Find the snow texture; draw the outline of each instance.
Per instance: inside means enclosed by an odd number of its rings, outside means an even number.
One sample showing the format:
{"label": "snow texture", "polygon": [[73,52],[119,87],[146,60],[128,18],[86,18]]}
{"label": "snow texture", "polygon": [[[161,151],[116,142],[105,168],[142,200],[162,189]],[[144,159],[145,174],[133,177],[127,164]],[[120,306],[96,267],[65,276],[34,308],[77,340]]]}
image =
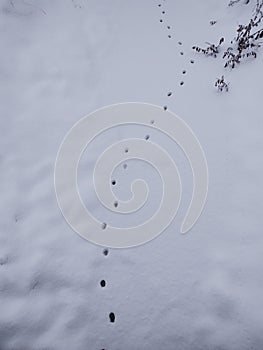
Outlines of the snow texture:
{"label": "snow texture", "polygon": [[[225,46],[234,36],[238,23],[246,23],[253,8],[253,2],[227,7],[227,0],[189,0],[185,1],[163,0],[101,0],[0,0],[0,124],[1,198],[0,215],[0,350],[7,350],[200,350],[263,350],[263,218],[262,213],[263,179],[262,52],[255,60],[251,58],[232,71],[224,69],[219,60],[205,57],[191,50],[193,45],[203,45],[205,41],[217,43],[221,36],[225,36]],[[123,198],[129,197],[129,183],[143,172],[150,188],[149,206],[137,215],[125,220],[106,211],[98,202],[91,187],[92,166],[103,149],[113,141],[128,136],[144,137],[148,134],[152,140],[166,147],[176,160],[183,180],[183,198],[178,216],[163,234],[149,243],[132,249],[110,249],[106,256],[102,248],[84,240],[72,231],[63,218],[57,205],[53,182],[54,163],[59,146],[65,134],[81,117],[105,105],[128,101],[146,102],[167,107],[186,121],[198,137],[206,153],[210,175],[208,200],[204,212],[190,233],[181,236],[179,229],[190,199],[192,187],[190,168],[177,146],[163,136],[143,128],[111,130],[87,149],[81,162],[79,184],[87,205],[97,217],[117,225],[136,225],[154,212],[160,199],[160,178],[143,162],[127,161],[127,168],[116,168],[114,191]],[[224,74],[230,85],[229,93],[218,93],[213,83]]]}

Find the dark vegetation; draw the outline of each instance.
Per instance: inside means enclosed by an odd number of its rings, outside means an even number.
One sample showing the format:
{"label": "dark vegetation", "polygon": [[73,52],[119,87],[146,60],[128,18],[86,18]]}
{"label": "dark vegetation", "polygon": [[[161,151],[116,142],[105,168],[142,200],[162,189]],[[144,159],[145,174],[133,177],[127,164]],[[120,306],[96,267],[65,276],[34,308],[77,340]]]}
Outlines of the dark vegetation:
{"label": "dark vegetation", "polygon": [[[196,46],[191,47],[197,52],[203,54],[206,56],[211,56],[215,58],[223,51],[222,57],[225,66],[223,67],[233,69],[244,60],[250,58],[257,58],[258,50],[262,46],[263,32],[262,22],[263,16],[263,0],[255,0],[255,5],[254,10],[248,23],[244,24],[239,24],[236,30],[236,35],[231,41],[229,46],[224,51],[222,49],[222,45],[225,41],[225,37],[221,37],[218,44],[205,43],[209,46],[203,48]],[[223,75],[221,78],[217,78],[215,85],[219,91],[228,91],[228,83],[226,83]],[[228,5],[230,7],[241,2],[245,5],[254,0],[231,0]],[[216,24],[216,21],[212,21],[210,23]]]}

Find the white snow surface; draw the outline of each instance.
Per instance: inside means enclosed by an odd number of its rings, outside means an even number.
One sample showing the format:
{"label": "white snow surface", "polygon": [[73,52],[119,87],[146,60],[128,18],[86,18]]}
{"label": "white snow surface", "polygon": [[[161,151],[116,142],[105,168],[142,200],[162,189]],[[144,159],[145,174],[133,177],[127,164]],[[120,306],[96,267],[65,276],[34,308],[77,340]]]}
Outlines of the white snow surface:
{"label": "white snow surface", "polygon": [[[225,37],[224,49],[234,36],[238,23],[246,23],[253,8],[253,2],[227,7],[227,0],[151,0],[62,0],[0,0],[0,123],[1,198],[0,215],[0,350],[7,350],[223,350],[263,350],[263,204],[263,163],[262,159],[263,141],[262,86],[263,61],[261,51],[256,59],[249,59],[232,71],[223,68],[223,60],[205,57],[192,51],[192,45],[205,46],[205,41],[217,43],[221,36]],[[96,109],[110,104],[129,101],[139,101],[167,107],[186,121],[198,137],[206,153],[210,176],[208,200],[204,211],[194,228],[186,235],[179,234],[179,229],[191,195],[191,171],[180,151],[162,136],[151,132],[151,138],[167,147],[180,163],[185,191],[180,210],[175,220],[163,234],[149,243],[130,249],[111,249],[106,257],[102,248],[82,239],[68,226],[57,205],[53,181],[54,165],[59,146],[66,133],[80,118]],[[91,189],[92,166],[103,149],[114,140],[131,135],[142,137],[148,132],[147,128],[124,129],[110,132],[88,148],[80,168],[80,185],[91,211],[103,220],[122,225],[122,218],[103,209]],[[156,208],[159,200],[159,179],[155,173],[139,162],[130,161],[126,170],[116,168],[116,194],[129,198],[129,184],[141,171],[148,177],[151,194],[149,207],[142,214],[124,221],[128,225],[137,224]],[[223,73],[230,83],[230,92],[218,93],[213,84]],[[109,312],[115,312],[115,324],[109,321]],[[100,279],[106,279],[106,288],[100,288]],[[212,20],[218,21],[213,27],[208,23]]]}

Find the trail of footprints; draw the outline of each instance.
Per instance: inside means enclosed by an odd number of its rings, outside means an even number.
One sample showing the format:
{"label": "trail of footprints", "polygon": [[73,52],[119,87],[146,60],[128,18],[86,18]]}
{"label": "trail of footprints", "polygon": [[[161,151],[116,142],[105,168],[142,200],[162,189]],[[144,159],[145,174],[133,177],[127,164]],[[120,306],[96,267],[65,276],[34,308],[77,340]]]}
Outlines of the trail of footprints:
{"label": "trail of footprints", "polygon": [[[114,312],[110,312],[108,316],[109,317],[109,321],[110,323],[114,323],[116,318],[115,314]],[[105,288],[107,284],[106,280],[104,279],[102,279],[99,283],[101,288]],[[106,257],[108,256],[109,252],[109,251],[106,247],[103,251],[103,255]],[[116,182],[115,179],[114,181],[113,179],[112,184],[114,184],[115,186]],[[104,350],[106,349],[101,349]]]}
{"label": "trail of footprints", "polygon": [[[110,312],[109,315],[109,319],[111,323],[114,323],[115,321],[115,316],[114,312]],[[101,288],[105,288],[107,284],[106,280],[102,279],[100,282],[100,284]],[[108,256],[109,252],[109,251],[106,247],[103,251],[103,255],[106,257]],[[115,182],[116,184],[116,181]]]}
{"label": "trail of footprints", "polygon": [[[108,315],[109,321],[110,323],[114,323],[116,318],[115,313],[111,311]],[[99,284],[102,289],[106,287],[107,285],[107,281],[105,279],[101,279],[99,283]],[[109,254],[109,249],[107,248],[105,248],[102,253],[106,258]],[[102,229],[106,229],[107,225],[108,224],[104,223],[102,225]],[[116,180],[112,180],[111,184],[114,186],[116,185]],[[124,170],[125,169],[127,168],[127,164],[124,163],[123,166]],[[116,201],[114,204],[114,205],[116,208],[118,204]],[[105,348],[104,348],[100,350],[105,350]],[[117,205],[115,204],[117,203]]]}
{"label": "trail of footprints", "polygon": [[[108,318],[110,323],[115,323],[116,319],[116,317],[115,313],[111,311],[110,313],[109,311]],[[106,287],[107,286],[107,282],[105,279],[101,279],[103,280],[100,280],[99,284],[102,289]],[[102,253],[106,258],[109,254],[109,249],[107,248],[105,248]],[[111,180],[111,185],[114,186],[117,184],[116,178]],[[102,223],[101,229],[102,228],[104,231],[107,227],[107,223]],[[122,167],[125,171],[128,167],[127,163],[123,163],[122,166]],[[113,204],[115,208],[118,206],[118,202],[116,200]],[[150,139],[150,135],[146,135],[145,138],[145,140],[149,140]],[[124,151],[126,154],[129,150],[130,149],[126,148],[125,147]],[[155,121],[151,121],[152,125],[154,122]],[[100,350],[105,350],[104,348]]]}
{"label": "trail of footprints", "polygon": [[[111,311],[108,315],[110,324],[111,323],[115,323],[116,319],[115,313]],[[106,279],[102,279],[99,283],[101,288],[105,288],[107,285]],[[161,8],[161,14],[164,15],[166,14],[166,11],[162,9],[163,5],[159,2],[158,7]],[[103,256],[107,257],[109,253],[109,251],[106,247],[103,251]],[[167,97],[170,97],[169,98],[173,95],[173,91],[169,91],[168,93],[167,91]],[[102,223],[102,227],[103,231],[107,227],[107,223]],[[182,69],[182,76],[185,76],[187,72],[185,68],[183,71]],[[185,82],[183,80],[179,82],[179,86],[183,86]],[[167,24],[166,29],[169,31],[171,30],[171,26]],[[144,140],[148,140],[150,139],[150,135],[146,135]],[[112,180],[111,184],[114,186],[116,185],[116,180]],[[160,23],[164,23],[164,19],[160,17],[159,21]],[[164,111],[168,109],[168,105],[164,105],[163,107]],[[127,169],[127,165],[125,162],[123,165],[123,169]],[[114,202],[114,205],[115,209],[118,205],[118,201]],[[172,39],[172,34],[171,36],[170,31],[168,35],[168,39]],[[182,50],[178,53],[182,56],[185,54]],[[180,40],[178,43],[179,46],[183,46],[183,44]],[[192,59],[191,58],[190,63],[190,64],[194,64],[194,60]],[[126,154],[127,153],[129,149],[125,149]],[[150,122],[153,124],[154,122],[155,121]],[[104,348],[100,350],[105,350]]]}
{"label": "trail of footprints", "polygon": [[[163,4],[165,3],[159,3],[158,6],[161,10],[162,18],[160,18],[159,22],[162,23],[166,22],[165,21],[165,18],[162,17],[165,17],[166,12],[163,8]],[[185,83],[184,80],[181,80],[178,85],[182,87]],[[167,93],[167,97],[171,97],[173,95],[172,91],[170,91]],[[170,31],[171,30],[171,26],[170,25],[166,25],[166,30]],[[187,72],[185,69],[183,70],[182,71],[182,75],[185,76]],[[184,50],[183,52],[182,49],[179,53],[182,57],[184,54]],[[172,39],[172,36],[169,31],[168,38],[168,39]],[[192,58],[190,61],[190,64],[194,64],[194,60]],[[182,46],[183,44],[180,40],[178,43],[179,46]],[[164,110],[167,110],[168,108],[166,104],[164,107],[163,105]],[[162,0],[164,1],[166,0]]]}

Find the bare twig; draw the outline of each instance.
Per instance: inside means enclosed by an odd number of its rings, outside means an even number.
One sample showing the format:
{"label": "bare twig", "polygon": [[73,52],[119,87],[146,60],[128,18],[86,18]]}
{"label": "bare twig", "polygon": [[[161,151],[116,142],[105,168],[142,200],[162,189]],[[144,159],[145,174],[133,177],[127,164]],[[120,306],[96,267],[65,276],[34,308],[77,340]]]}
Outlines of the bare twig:
{"label": "bare twig", "polygon": [[221,78],[217,78],[216,82],[215,83],[215,87],[216,87],[219,89],[217,90],[221,92],[225,90],[227,93],[229,89],[229,83],[228,83],[224,80],[224,76],[223,74]]}
{"label": "bare twig", "polygon": [[257,57],[257,48],[261,47],[261,43],[259,39],[263,38],[263,28],[253,32],[254,28],[258,27],[262,21],[263,15],[262,9],[263,7],[263,0],[257,0],[257,1],[253,17],[250,20],[248,24],[244,25],[239,25],[237,29],[237,33],[236,37],[232,41],[233,45],[229,47],[223,54],[223,58],[227,58],[225,65],[225,67],[233,68],[242,61],[241,60],[247,57]]}
{"label": "bare twig", "polygon": [[207,56],[210,56],[217,57],[217,55],[219,52],[220,47],[223,42],[224,42],[224,38],[222,37],[219,41],[218,45],[213,44],[206,42],[207,46],[208,44],[207,48],[204,49],[197,46],[194,46],[192,47],[195,51],[200,52]]}

